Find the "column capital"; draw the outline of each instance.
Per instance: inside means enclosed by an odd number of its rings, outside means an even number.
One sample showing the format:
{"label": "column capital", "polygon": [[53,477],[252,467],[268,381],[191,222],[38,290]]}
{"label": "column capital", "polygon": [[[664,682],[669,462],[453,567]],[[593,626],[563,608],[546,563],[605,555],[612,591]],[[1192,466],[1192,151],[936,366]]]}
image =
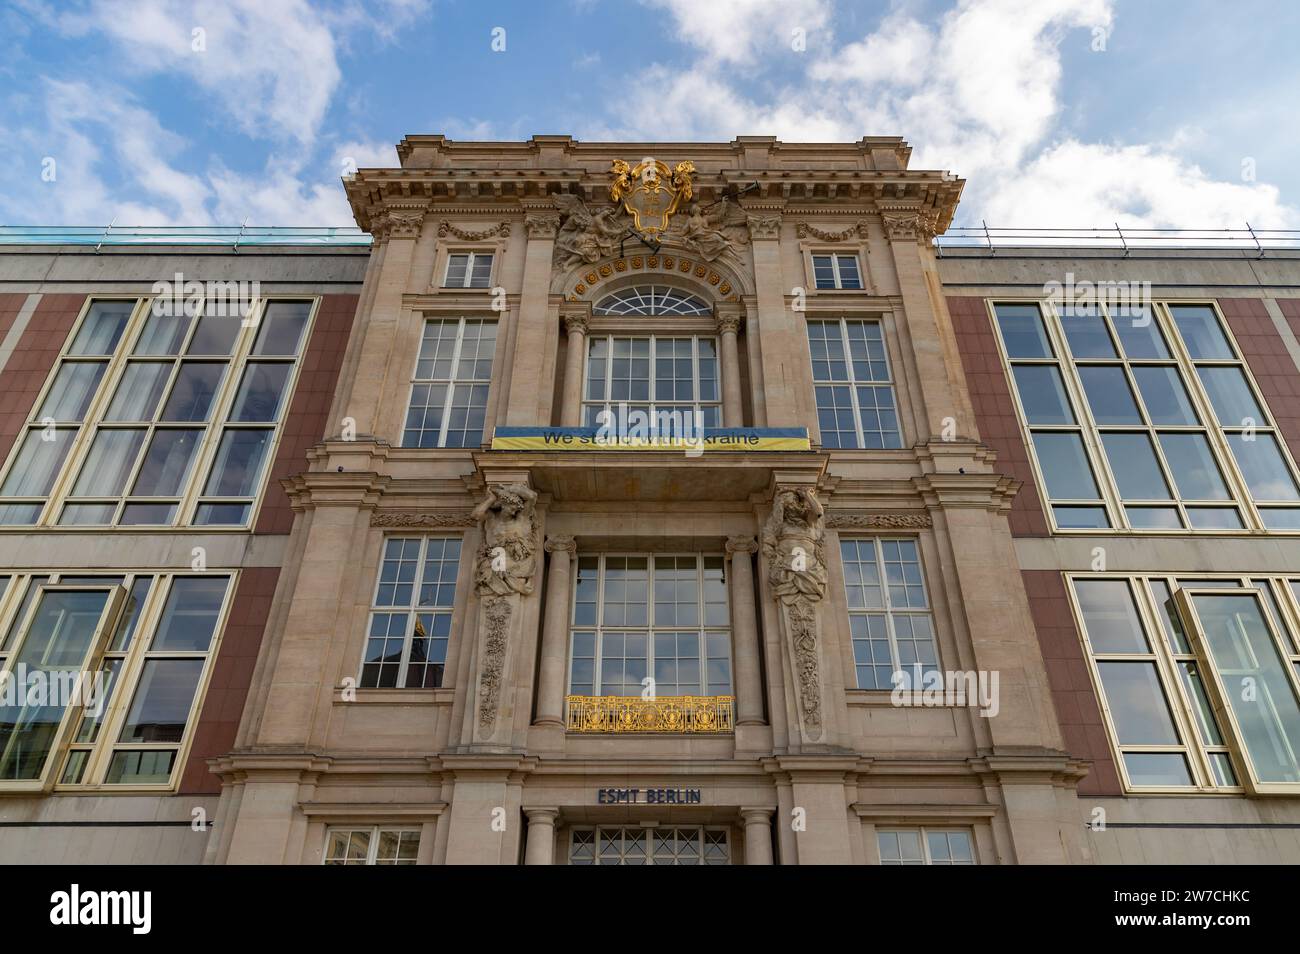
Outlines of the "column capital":
{"label": "column capital", "polygon": [[562,314],[562,318],[565,328],[566,334],[571,336],[576,335],[586,336],[589,332],[589,316],[584,313],[575,311]]}
{"label": "column capital", "polygon": [[767,212],[759,214],[750,213],[747,217],[747,223],[752,240],[778,240],[782,222],[781,213]]}
{"label": "column capital", "polygon": [[892,241],[918,241],[927,244],[942,230],[938,211],[911,204],[899,203],[878,204],[878,209],[886,235]]}
{"label": "column capital", "polygon": [[738,333],[744,321],[744,316],[737,310],[724,310],[719,309],[715,317],[716,329],[719,334]]}
{"label": "column capital", "polygon": [[370,221],[370,231],[376,243],[382,243],[391,238],[416,239],[421,234],[427,213],[427,203],[389,204],[373,214]]}
{"label": "column capital", "polygon": [[773,815],[776,809],[770,807],[740,807],[739,813],[746,824],[767,824]]}
{"label": "column capital", "polygon": [[560,223],[560,216],[557,212],[530,211],[525,214],[525,228],[529,239],[554,239],[557,235]]}
{"label": "column capital", "polygon": [[544,548],[548,552],[566,551],[570,553],[576,552],[576,544],[575,540],[572,536],[558,535],[550,535],[546,537]]}
{"label": "column capital", "polygon": [[725,546],[725,550],[728,556],[733,555],[738,552],[745,553],[750,553],[757,552],[758,546],[756,539],[753,536],[745,535],[732,536],[727,538]]}
{"label": "column capital", "polygon": [[524,807],[523,811],[530,823],[534,822],[547,823],[553,823],[558,817],[561,811],[556,807]]}

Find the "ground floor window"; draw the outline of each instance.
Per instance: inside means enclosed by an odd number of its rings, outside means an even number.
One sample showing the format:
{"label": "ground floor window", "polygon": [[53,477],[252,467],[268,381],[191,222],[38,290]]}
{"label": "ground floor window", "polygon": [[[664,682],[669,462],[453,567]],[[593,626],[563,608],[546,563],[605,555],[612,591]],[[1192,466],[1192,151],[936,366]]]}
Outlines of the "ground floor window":
{"label": "ground floor window", "polygon": [[571,831],[569,861],[575,865],[729,865],[731,861],[728,829],[697,826],[650,826],[644,827],[614,827],[576,828]]}
{"label": "ground floor window", "polygon": [[877,836],[881,864],[890,865],[974,865],[975,861],[970,831],[961,829],[909,828],[878,829]]}
{"label": "ground floor window", "polygon": [[327,865],[413,865],[417,863],[420,835],[419,829],[386,828],[376,826],[355,828],[332,828],[328,830],[323,863]]}

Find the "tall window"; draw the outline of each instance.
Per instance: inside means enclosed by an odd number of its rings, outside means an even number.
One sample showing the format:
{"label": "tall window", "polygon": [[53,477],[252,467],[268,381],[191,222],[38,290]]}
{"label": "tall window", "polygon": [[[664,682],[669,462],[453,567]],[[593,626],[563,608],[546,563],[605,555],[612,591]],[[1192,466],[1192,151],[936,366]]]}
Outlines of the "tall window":
{"label": "tall window", "polygon": [[670,286],[648,285],[631,287],[614,292],[597,302],[593,309],[593,315],[632,315],[655,316],[667,315],[688,316],[706,316],[712,314],[712,308],[708,303],[698,297]]}
{"label": "tall window", "polygon": [[599,426],[598,416],[603,410],[618,415],[625,404],[628,412],[641,411],[657,421],[664,412],[673,413],[684,429],[721,427],[721,404],[716,339],[700,337],[640,337],[594,336],[588,339],[587,375],[585,385],[584,420],[587,426]]}
{"label": "tall window", "polygon": [[673,825],[673,826],[576,828],[571,831],[569,861],[573,865],[727,865],[731,864],[728,831],[724,828]]}
{"label": "tall window", "polygon": [[651,677],[656,697],[731,695],[730,623],[722,555],[580,556],[575,583],[569,693],[573,695],[641,696]]}
{"label": "tall window", "polygon": [[442,685],[447,654],[461,546],[459,537],[395,537],[386,539],[371,614],[360,683],[362,688],[436,688]]}
{"label": "tall window", "polygon": [[1004,352],[1009,362],[1020,411],[1058,530],[1124,528],[1147,531],[1300,529],[1300,490],[1276,432],[1215,310],[1209,305],[1142,306],[1126,308],[1062,305],[1042,308],[1036,303],[997,303],[994,308]]}
{"label": "tall window", "polygon": [[812,255],[815,285],[816,289],[862,289],[857,256],[853,255],[835,254],[816,254]]}
{"label": "tall window", "polygon": [[461,318],[426,321],[413,381],[403,440],[405,447],[476,447],[481,443],[498,326],[492,321]]}
{"label": "tall window", "polygon": [[1208,791],[1245,787],[1257,793],[1300,791],[1300,646],[1297,642],[1297,581],[1266,578],[1226,577],[1196,578],[1079,576],[1072,579],[1072,588],[1112,741],[1118,750],[1121,774],[1129,788],[1137,790]]}
{"label": "tall window", "polygon": [[417,863],[420,838],[420,830],[372,826],[357,828],[331,828],[327,831],[323,865],[413,865]]}
{"label": "tall window", "polygon": [[444,287],[455,288],[489,288],[493,258],[493,254],[486,252],[474,252],[472,253],[453,253],[449,255],[444,283]]}
{"label": "tall window", "polygon": [[975,861],[970,832],[962,829],[907,828],[877,830],[877,836],[881,865],[974,865]]}
{"label": "tall window", "polygon": [[[201,701],[201,694],[231,589],[231,576],[129,573],[122,575],[21,574],[9,579],[0,622],[0,666],[15,691],[0,704],[0,788],[170,786]],[[46,688],[41,696],[29,691],[38,684]]]}
{"label": "tall window", "polygon": [[938,667],[932,620],[916,541],[912,539],[842,538],[841,548],[858,689],[894,689],[894,673],[905,672],[908,686],[916,685],[918,671],[921,676]]}
{"label": "tall window", "polygon": [[809,321],[807,325],[818,416],[822,445],[827,448],[857,448],[878,449],[902,447],[893,386],[881,326],[878,322],[841,319],[832,321]]}
{"label": "tall window", "polygon": [[246,320],[206,306],[195,316],[131,300],[96,300],[89,304],[15,448],[0,488],[0,522],[15,524],[57,523],[62,526],[172,526],[180,524],[243,526],[248,523],[270,459],[312,313],[312,302],[272,300],[257,305]]}

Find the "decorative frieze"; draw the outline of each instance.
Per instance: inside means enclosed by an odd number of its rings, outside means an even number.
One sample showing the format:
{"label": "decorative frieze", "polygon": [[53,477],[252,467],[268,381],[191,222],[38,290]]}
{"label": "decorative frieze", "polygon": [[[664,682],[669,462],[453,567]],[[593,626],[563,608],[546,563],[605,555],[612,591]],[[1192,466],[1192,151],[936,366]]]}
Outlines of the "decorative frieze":
{"label": "decorative frieze", "polygon": [[484,601],[482,619],[484,620],[482,664],[479,683],[478,718],[480,728],[490,735],[494,730],[498,708],[509,641],[509,628],[513,602],[505,597],[497,596]]}
{"label": "decorative frieze", "polygon": [[476,522],[470,510],[433,511],[406,511],[376,510],[371,513],[370,526],[384,528],[434,528],[438,529],[467,528],[473,526]]}
{"label": "decorative frieze", "polygon": [[798,222],[796,226],[796,233],[798,238],[805,239],[811,236],[820,241],[832,243],[846,241],[855,238],[867,239],[867,226],[865,222],[860,222],[840,232],[827,231],[816,227],[804,222]]}
{"label": "decorative frieze", "polygon": [[486,229],[475,231],[460,228],[443,219],[439,224],[437,234],[441,239],[451,235],[464,241],[481,241],[497,236],[504,238],[509,237],[511,226],[508,221],[501,221],[496,225]]}
{"label": "decorative frieze", "polygon": [[929,529],[934,525],[929,511],[900,511],[878,512],[831,510],[825,515],[825,524],[828,528],[839,529]]}
{"label": "decorative frieze", "polygon": [[933,239],[939,230],[939,216],[935,210],[917,208],[881,209],[880,213],[886,234],[890,240],[911,241],[920,240],[928,242]]}

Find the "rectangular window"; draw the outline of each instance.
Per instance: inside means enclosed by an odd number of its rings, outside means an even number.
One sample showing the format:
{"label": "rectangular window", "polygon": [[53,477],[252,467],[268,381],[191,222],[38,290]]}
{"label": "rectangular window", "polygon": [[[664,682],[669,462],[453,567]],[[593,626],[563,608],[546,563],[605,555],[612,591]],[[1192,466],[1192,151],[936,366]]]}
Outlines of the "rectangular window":
{"label": "rectangular window", "polygon": [[496,322],[461,318],[426,321],[414,375],[403,438],[404,447],[477,447],[481,444],[496,341]]}
{"label": "rectangular window", "polygon": [[858,260],[855,255],[833,254],[814,254],[812,258],[815,284],[816,289],[834,289],[857,290],[862,288]]}
{"label": "rectangular window", "polygon": [[312,301],[269,300],[243,317],[205,302],[188,311],[169,308],[166,298],[152,301],[93,300],[75,329],[0,483],[0,523],[102,526],[248,525],[274,448],[313,308]]}
{"label": "rectangular window", "polygon": [[417,863],[421,830],[373,826],[354,828],[331,828],[327,830],[323,865],[413,865]]}
{"label": "rectangular window", "polygon": [[[229,574],[185,575],[127,573],[120,575],[14,575],[8,618],[0,618],[0,669],[21,693],[12,704],[0,705],[0,786],[23,788],[143,786],[170,786],[195,716],[231,588]],[[43,705],[29,704],[31,687],[38,682],[47,689]]]}
{"label": "rectangular window", "polygon": [[655,697],[732,695],[728,596],[722,555],[581,555],[575,580],[569,695],[640,697],[652,678]]}
{"label": "rectangular window", "polygon": [[449,254],[444,286],[450,288],[489,288],[493,258],[493,253],[481,252]]}
{"label": "rectangular window", "polygon": [[972,865],[976,863],[973,850],[971,832],[963,829],[909,828],[877,829],[877,839],[881,865]]}
{"label": "rectangular window", "polygon": [[574,865],[604,865],[611,866],[640,865],[730,865],[731,859],[728,832],[725,828],[674,825],[667,826],[575,828],[570,833],[569,864]]}
{"label": "rectangular window", "polygon": [[1210,306],[1173,304],[1114,307],[1029,303],[995,303],[994,315],[1028,438],[1058,530],[1119,528],[1145,531],[1300,530],[1300,490],[1277,433],[1216,311]]}
{"label": "rectangular window", "polygon": [[443,684],[462,541],[455,537],[392,537],[386,538],[371,612],[360,682],[361,688],[437,688]]}
{"label": "rectangular window", "polygon": [[895,672],[907,675],[909,686],[920,686],[925,673],[939,668],[933,626],[917,544],[915,539],[841,538],[841,550],[858,689],[893,690]]}
{"label": "rectangular window", "polygon": [[1295,581],[1238,577],[1192,578],[1075,576],[1071,584],[1111,737],[1119,752],[1122,777],[1130,791],[1210,791],[1246,787],[1253,792],[1295,792],[1300,780],[1300,692]]}
{"label": "rectangular window", "polygon": [[588,427],[600,427],[599,415],[605,411],[617,416],[624,407],[629,414],[638,411],[647,415],[647,421],[659,422],[664,414],[675,415],[667,419],[682,433],[692,433],[697,427],[716,428],[721,426],[721,394],[716,339],[699,337],[653,337],[592,336],[588,340],[588,350],[583,409],[583,420]]}
{"label": "rectangular window", "polygon": [[877,322],[841,319],[829,321],[808,321],[807,326],[821,443],[826,448],[892,449],[902,447],[894,390],[881,324]]}

